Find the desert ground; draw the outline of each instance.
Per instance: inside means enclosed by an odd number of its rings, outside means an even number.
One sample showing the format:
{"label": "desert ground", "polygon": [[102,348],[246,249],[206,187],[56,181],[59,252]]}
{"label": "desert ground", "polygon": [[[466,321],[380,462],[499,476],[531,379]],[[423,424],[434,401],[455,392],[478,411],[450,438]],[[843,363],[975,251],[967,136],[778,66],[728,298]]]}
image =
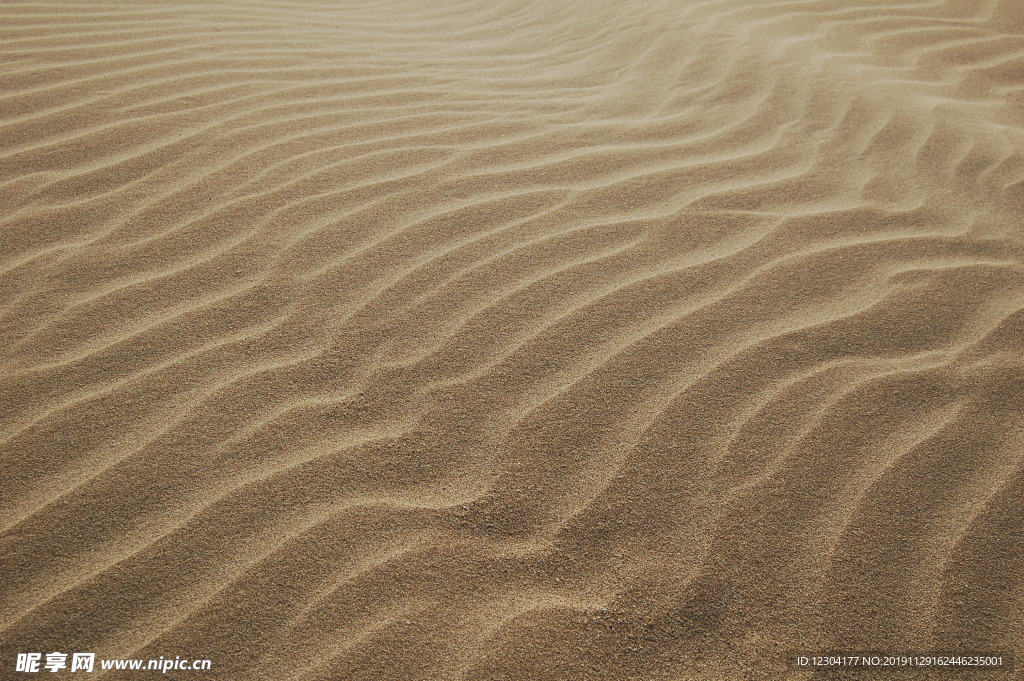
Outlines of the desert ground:
{"label": "desert ground", "polygon": [[[107,1],[4,0],[0,19],[0,677],[276,681],[674,681],[1017,678],[1024,655],[1024,5],[1016,0],[301,0]],[[1002,655],[1007,663],[984,671],[934,665],[842,672],[793,660],[826,653]],[[95,653],[93,674],[16,671],[20,653]],[[210,659],[211,670],[101,670],[100,659]]]}

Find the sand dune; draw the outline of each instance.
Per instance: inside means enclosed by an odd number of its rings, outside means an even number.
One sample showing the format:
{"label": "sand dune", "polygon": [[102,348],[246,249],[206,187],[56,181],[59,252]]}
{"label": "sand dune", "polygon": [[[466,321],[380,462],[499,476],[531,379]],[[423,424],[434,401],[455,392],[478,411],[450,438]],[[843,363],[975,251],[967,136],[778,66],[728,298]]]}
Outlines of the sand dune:
{"label": "sand dune", "polygon": [[[1024,653],[1024,7],[1012,0],[814,0],[330,2],[10,2],[0,5],[0,647],[6,675],[20,652],[93,651],[101,658],[210,658],[211,671],[172,671],[166,679],[273,680],[825,679],[791,666],[796,651]],[[963,669],[918,668],[883,678],[962,678]],[[96,670],[96,677],[128,680],[148,673]],[[970,678],[1012,678],[1009,667]]]}

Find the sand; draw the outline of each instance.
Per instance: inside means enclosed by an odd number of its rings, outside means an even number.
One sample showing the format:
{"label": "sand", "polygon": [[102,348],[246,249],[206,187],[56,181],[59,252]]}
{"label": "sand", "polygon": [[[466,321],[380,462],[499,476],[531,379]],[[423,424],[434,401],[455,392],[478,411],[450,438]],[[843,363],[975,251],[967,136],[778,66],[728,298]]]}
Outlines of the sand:
{"label": "sand", "polygon": [[[371,1],[5,2],[0,7],[0,674],[13,679],[17,652],[94,652],[98,658],[209,658],[210,671],[102,672],[80,678],[128,679],[493,681],[791,679],[834,678],[794,666],[794,655],[838,651],[1024,654],[1024,6],[1015,0]],[[877,678],[1011,679],[1009,667],[979,674],[931,667],[882,672]]]}

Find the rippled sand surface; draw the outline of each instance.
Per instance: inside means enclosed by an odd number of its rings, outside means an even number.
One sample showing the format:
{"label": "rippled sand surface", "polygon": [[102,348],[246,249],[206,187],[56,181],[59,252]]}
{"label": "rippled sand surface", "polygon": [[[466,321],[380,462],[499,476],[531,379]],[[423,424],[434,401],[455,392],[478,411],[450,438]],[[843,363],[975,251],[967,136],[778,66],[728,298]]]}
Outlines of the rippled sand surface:
{"label": "rippled sand surface", "polygon": [[[172,672],[164,678],[239,681],[407,681],[700,680],[825,678],[791,668],[792,651],[954,651],[1024,655],[1024,8],[1017,0],[384,1],[6,2],[0,10],[0,662],[12,674],[16,652],[92,651],[102,658],[209,657],[211,672]],[[962,671],[915,670],[893,678],[961,678]],[[154,673],[94,673],[94,678],[137,679]]]}

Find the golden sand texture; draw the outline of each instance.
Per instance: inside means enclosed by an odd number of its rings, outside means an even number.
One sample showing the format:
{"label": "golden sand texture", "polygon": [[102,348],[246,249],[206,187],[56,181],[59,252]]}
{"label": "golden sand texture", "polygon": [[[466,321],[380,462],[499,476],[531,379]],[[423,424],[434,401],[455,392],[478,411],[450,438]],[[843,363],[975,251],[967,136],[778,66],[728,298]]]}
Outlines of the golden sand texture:
{"label": "golden sand texture", "polygon": [[[237,681],[466,681],[830,679],[791,667],[789,651],[956,651],[1024,654],[1024,5],[1016,0],[465,0],[113,2],[4,0],[0,15],[0,677],[9,678],[17,652],[93,651],[101,658],[209,657],[211,672],[172,672],[159,678]],[[965,679],[963,670],[915,669],[884,678]],[[156,679],[152,672],[99,672],[81,678]],[[1008,668],[971,679],[1013,678]]]}

